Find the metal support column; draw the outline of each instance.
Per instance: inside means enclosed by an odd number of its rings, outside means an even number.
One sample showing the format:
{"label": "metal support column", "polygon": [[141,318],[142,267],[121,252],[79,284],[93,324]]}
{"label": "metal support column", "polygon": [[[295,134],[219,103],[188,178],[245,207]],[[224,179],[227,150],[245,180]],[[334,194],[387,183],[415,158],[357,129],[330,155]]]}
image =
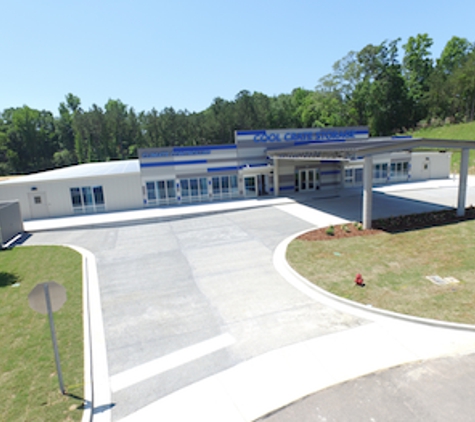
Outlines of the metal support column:
{"label": "metal support column", "polygon": [[363,229],[370,229],[372,221],[372,195],[373,173],[373,161],[372,156],[368,156],[364,158],[363,177],[363,204],[362,217]]}
{"label": "metal support column", "polygon": [[464,147],[461,151],[460,175],[459,180],[458,201],[457,212],[457,216],[464,216],[465,212],[465,208],[467,188],[467,181],[469,158],[469,149]]}
{"label": "metal support column", "polygon": [[279,176],[278,159],[279,158],[275,157],[273,159],[273,176],[274,194],[275,196],[279,196],[279,192],[280,188],[279,183]]}

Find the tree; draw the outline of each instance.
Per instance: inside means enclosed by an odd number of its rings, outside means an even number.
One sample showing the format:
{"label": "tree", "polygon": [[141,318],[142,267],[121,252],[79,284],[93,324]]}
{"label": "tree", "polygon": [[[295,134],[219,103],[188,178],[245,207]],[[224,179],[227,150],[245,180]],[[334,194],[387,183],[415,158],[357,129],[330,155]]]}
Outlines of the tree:
{"label": "tree", "polygon": [[471,43],[465,38],[461,38],[454,36],[447,43],[442,52],[440,57],[437,61],[437,67],[443,74],[448,75],[452,74],[456,70],[462,68],[471,52],[475,51],[475,45]]}
{"label": "tree", "polygon": [[73,122],[77,113],[80,111],[80,99],[69,92],[66,97],[66,103],[61,101],[59,108],[59,117],[56,121],[56,125],[58,137],[59,150],[54,153],[53,161],[56,167],[61,167],[77,163],[77,158],[75,152],[75,135]]}
{"label": "tree", "polygon": [[[356,111],[358,118],[367,118],[371,133],[378,136],[388,135],[400,130],[409,124],[408,112],[411,108],[411,102],[408,96],[407,88],[401,72],[401,66],[397,59],[397,45],[400,39],[388,42],[384,42],[378,46],[368,45],[356,55],[361,66],[361,72],[363,79],[357,86],[357,97],[353,107]],[[367,95],[366,102],[363,98]]]}
{"label": "tree", "polygon": [[427,97],[430,87],[429,81],[433,70],[433,61],[430,57],[431,55],[430,51],[433,41],[427,34],[419,34],[415,37],[409,37],[408,41],[403,46],[405,52],[403,60],[403,74],[405,78],[408,89],[408,95],[413,104],[411,117],[409,122],[413,125],[427,116],[428,109],[427,104]]}
{"label": "tree", "polygon": [[16,173],[27,173],[41,170],[45,170],[53,167],[53,154],[58,149],[58,144],[54,117],[50,112],[34,110],[26,106],[9,110],[9,123],[6,133],[6,139],[3,139],[3,146],[5,149],[10,168]]}
{"label": "tree", "polygon": [[127,125],[128,115],[127,106],[119,100],[115,100],[109,99],[105,106],[104,120],[105,124],[106,138],[105,142],[107,145],[106,149],[110,159],[121,159],[128,158],[130,144],[133,143],[127,135]]}

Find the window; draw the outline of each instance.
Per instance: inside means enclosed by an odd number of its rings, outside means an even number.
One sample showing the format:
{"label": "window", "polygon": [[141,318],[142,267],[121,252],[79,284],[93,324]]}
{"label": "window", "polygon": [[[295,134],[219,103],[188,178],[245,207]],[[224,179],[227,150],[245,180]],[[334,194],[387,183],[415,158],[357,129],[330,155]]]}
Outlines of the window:
{"label": "window", "polygon": [[391,172],[390,170],[391,179],[398,180],[407,180],[409,175],[409,162],[405,161],[401,162],[391,163]]}
{"label": "window", "polygon": [[105,211],[104,198],[102,186],[95,186],[97,187],[93,187],[94,203],[95,203],[96,211]]}
{"label": "window", "polygon": [[363,168],[356,168],[355,171],[355,183],[357,184],[361,184],[363,181]]}
{"label": "window", "polygon": [[224,194],[229,194],[229,176],[222,176],[221,180],[222,192]]}
{"label": "window", "polygon": [[87,186],[83,187],[78,187],[70,188],[71,201],[74,213],[87,213],[105,211],[105,202],[103,190],[102,186],[95,186],[93,187]]}
{"label": "window", "polygon": [[190,184],[191,196],[195,198],[199,196],[198,183],[198,179],[190,179]]}
{"label": "window", "polygon": [[212,180],[213,195],[216,197],[221,195],[220,180],[220,178],[218,177],[213,177]]}
{"label": "window", "polygon": [[382,166],[382,178],[387,179],[388,177],[388,165],[387,163],[383,163]]}
{"label": "window", "polygon": [[72,188],[70,189],[71,195],[71,197],[73,208],[76,208],[81,207],[82,209],[82,201],[81,197],[80,190],[79,188]]}
{"label": "window", "polygon": [[147,182],[146,185],[147,193],[147,197],[148,201],[153,201],[153,203],[156,199],[155,184],[154,182]]}
{"label": "window", "polygon": [[202,196],[207,196],[208,192],[208,187],[207,178],[200,178],[200,192]]}
{"label": "window", "polygon": [[251,177],[245,177],[244,179],[245,191],[245,195],[248,196],[256,196],[256,186],[255,177],[253,176]]}
{"label": "window", "polygon": [[42,203],[41,198],[41,196],[35,196],[34,199],[34,203],[36,204],[40,204]]}
{"label": "window", "polygon": [[166,199],[167,195],[166,194],[165,182],[163,181],[157,181],[156,184],[157,185],[158,197],[160,200],[161,201],[165,199]]}
{"label": "window", "polygon": [[189,199],[189,183],[188,179],[184,179],[180,181],[182,199]]}
{"label": "window", "polygon": [[166,183],[167,192],[167,196],[169,200],[172,199],[172,200],[176,198],[175,181],[173,180],[167,180]]}
{"label": "window", "polygon": [[351,169],[345,169],[345,183],[348,184],[352,184],[353,182],[353,169],[349,168]]}
{"label": "window", "polygon": [[231,193],[233,195],[238,195],[239,191],[238,186],[238,182],[237,175],[232,175],[231,177],[230,175]]}
{"label": "window", "polygon": [[382,163],[378,164],[375,164],[373,168],[373,178],[381,181],[382,180],[386,180],[388,176],[388,164],[386,163]]}

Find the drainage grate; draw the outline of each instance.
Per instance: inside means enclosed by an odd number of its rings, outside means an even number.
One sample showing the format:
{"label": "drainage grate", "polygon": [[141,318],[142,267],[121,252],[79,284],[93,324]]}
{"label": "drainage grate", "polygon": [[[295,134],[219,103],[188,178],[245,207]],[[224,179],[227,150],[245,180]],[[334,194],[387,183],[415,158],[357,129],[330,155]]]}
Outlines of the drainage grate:
{"label": "drainage grate", "polygon": [[437,275],[430,275],[432,276],[427,276],[425,277],[433,283],[433,284],[440,285],[456,284],[460,282],[459,280],[453,277],[447,277],[443,278]]}

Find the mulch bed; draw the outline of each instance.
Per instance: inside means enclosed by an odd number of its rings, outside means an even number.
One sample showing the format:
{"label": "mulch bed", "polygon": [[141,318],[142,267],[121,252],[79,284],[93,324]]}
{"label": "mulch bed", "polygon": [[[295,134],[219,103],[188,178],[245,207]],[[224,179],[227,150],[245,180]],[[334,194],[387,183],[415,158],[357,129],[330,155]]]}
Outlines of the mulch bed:
{"label": "mulch bed", "polygon": [[360,223],[351,223],[334,226],[333,235],[327,233],[327,227],[308,232],[298,237],[298,239],[312,241],[330,240],[360,236],[365,236],[383,233],[398,233],[451,224],[455,224],[459,222],[475,219],[475,207],[472,206],[467,208],[464,216],[459,218],[456,214],[456,210],[447,210],[418,214],[414,214],[375,220],[372,223],[373,229],[367,230],[361,229]]}

